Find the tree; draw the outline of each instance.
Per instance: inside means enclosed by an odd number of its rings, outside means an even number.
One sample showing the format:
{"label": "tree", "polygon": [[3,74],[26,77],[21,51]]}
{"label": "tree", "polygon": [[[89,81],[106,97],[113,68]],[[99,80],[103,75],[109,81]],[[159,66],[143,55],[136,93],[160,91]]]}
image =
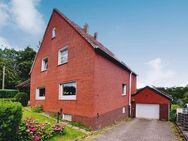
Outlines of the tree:
{"label": "tree", "polygon": [[185,94],[184,92],[184,98],[182,100],[184,105],[187,104],[188,104],[188,90]]}
{"label": "tree", "polygon": [[28,79],[29,78],[29,74],[33,61],[35,57],[36,53],[32,48],[28,47],[23,50],[18,52],[17,61],[17,67],[16,65],[17,72],[19,76],[21,81],[24,81]]}
{"label": "tree", "polygon": [[5,73],[6,73],[5,78],[5,88],[15,88],[16,85],[28,79],[29,79],[29,74],[34,58],[36,53],[32,48],[28,47],[23,50],[21,50],[17,51],[13,49],[9,49],[5,48],[4,50],[0,49],[0,85],[2,85],[2,76],[3,66],[7,67],[6,68]]}
{"label": "tree", "polygon": [[6,60],[2,58],[0,58],[0,86],[2,86],[2,81],[3,69],[4,65],[6,67],[5,72],[5,88],[14,88],[16,84],[17,85],[19,81],[19,80],[18,76],[15,70],[9,61]]}

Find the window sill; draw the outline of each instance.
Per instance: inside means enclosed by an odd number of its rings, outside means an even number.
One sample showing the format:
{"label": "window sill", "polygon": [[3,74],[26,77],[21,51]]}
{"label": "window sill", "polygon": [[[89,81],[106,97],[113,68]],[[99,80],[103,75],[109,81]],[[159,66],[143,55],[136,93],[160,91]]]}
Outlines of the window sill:
{"label": "window sill", "polygon": [[73,96],[63,96],[58,99],[60,100],[71,100],[75,101],[76,99],[76,95],[71,95]]}
{"label": "window sill", "polygon": [[126,96],[126,94],[122,94],[122,96]]}
{"label": "window sill", "polygon": [[48,69],[44,70],[41,70],[41,73],[44,72],[48,71]]}
{"label": "window sill", "polygon": [[40,101],[44,101],[45,99],[45,97],[39,97],[41,98],[37,98],[34,100]]}
{"label": "window sill", "polygon": [[61,66],[67,64],[68,62],[69,61],[62,63],[63,64],[59,64],[56,66]]}

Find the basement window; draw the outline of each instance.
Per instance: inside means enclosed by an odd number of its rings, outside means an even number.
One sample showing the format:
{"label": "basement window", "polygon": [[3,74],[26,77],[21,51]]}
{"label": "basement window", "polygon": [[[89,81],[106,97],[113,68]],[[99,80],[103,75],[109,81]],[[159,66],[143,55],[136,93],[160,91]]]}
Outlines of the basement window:
{"label": "basement window", "polygon": [[76,82],[70,82],[68,83],[60,84],[59,89],[59,99],[62,100],[76,100]]}
{"label": "basement window", "polygon": [[72,115],[68,114],[63,114],[62,118],[63,120],[72,121]]}
{"label": "basement window", "polygon": [[41,71],[46,71],[48,68],[48,58],[46,57],[42,59]]}
{"label": "basement window", "polygon": [[52,39],[56,37],[56,29],[57,28],[53,27],[52,32]]}
{"label": "basement window", "polygon": [[126,112],[126,108],[124,106],[122,109],[122,113],[125,114]]}
{"label": "basement window", "polygon": [[126,84],[122,84],[122,94],[123,96],[126,95],[127,89]]}
{"label": "basement window", "polygon": [[63,48],[58,51],[58,65],[60,65],[64,64],[68,62],[68,48],[66,47]]}
{"label": "basement window", "polygon": [[39,87],[41,88],[37,88],[36,91],[36,100],[45,100],[45,88],[43,87]]}

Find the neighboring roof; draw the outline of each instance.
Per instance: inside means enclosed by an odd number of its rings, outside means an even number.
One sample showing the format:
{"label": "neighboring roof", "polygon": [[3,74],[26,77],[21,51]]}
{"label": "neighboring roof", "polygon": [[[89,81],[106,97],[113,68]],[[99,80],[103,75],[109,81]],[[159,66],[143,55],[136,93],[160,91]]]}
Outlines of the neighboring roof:
{"label": "neighboring roof", "polygon": [[26,88],[30,86],[30,79],[27,80],[17,85],[16,88]]}
{"label": "neighboring roof", "polygon": [[150,87],[151,86],[147,86],[139,90],[134,94],[131,96],[136,96],[137,95],[142,91],[147,88],[148,88],[153,91],[162,96],[170,100],[171,102],[173,99],[170,95],[165,92],[160,90],[154,86]]}
{"label": "neighboring roof", "polygon": [[[127,70],[131,72],[136,75],[138,75],[130,69],[124,62],[118,60],[112,52],[98,41],[92,36],[84,31],[83,28],[82,28],[78,25],[72,21],[68,18],[62,13],[57,9],[54,9],[53,12],[56,12],[61,17],[70,25],[90,44],[97,52],[102,53],[100,54],[105,56],[103,57],[107,57],[107,58],[115,63],[116,63],[122,67],[122,68]],[[33,66],[32,67],[30,73],[31,73]],[[35,60],[34,61],[35,63]]]}

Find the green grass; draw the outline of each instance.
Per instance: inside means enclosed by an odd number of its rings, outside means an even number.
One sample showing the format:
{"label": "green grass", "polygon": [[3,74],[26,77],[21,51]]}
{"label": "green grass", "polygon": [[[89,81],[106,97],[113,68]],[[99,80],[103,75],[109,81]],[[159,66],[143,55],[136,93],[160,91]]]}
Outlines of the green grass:
{"label": "green grass", "polygon": [[87,131],[91,131],[92,129],[79,122],[67,121],[65,122],[67,122],[71,125],[78,127]]}
{"label": "green grass", "polygon": [[69,141],[75,139],[79,137],[81,137],[85,135],[85,133],[79,131],[68,127],[66,127],[64,131],[64,134],[62,135],[58,135],[54,137],[53,137],[47,141]]}
{"label": "green grass", "polygon": [[45,116],[40,113],[35,113],[37,112],[30,111],[25,108],[23,108],[23,119],[31,118],[35,119],[39,122],[42,123],[49,122],[51,124],[55,124],[56,122],[56,120],[52,118],[49,118]]}
{"label": "green grass", "polygon": [[[48,140],[49,141],[67,141],[75,139],[81,137],[85,135],[86,134],[78,130],[65,126],[64,133],[62,135],[58,135],[53,137]],[[31,111],[26,108],[23,108],[23,119],[30,118],[36,119],[38,122],[43,123],[48,122],[53,125],[54,123],[55,125],[56,121],[54,118],[44,116],[44,115],[41,114],[43,113],[38,113]]]}

